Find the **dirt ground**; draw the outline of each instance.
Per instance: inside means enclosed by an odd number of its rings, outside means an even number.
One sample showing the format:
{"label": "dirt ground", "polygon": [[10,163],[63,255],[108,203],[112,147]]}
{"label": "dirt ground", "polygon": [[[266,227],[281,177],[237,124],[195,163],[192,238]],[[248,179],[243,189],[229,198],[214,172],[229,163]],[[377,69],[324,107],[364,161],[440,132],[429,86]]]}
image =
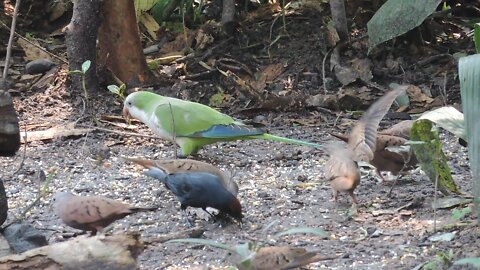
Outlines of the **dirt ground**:
{"label": "dirt ground", "polygon": [[[456,223],[452,218],[452,209],[433,210],[434,186],[425,175],[417,171],[402,177],[389,194],[392,184],[381,184],[373,171],[363,168],[362,181],[356,192],[361,203],[356,210],[351,209],[351,199],[343,194],[338,202],[333,202],[330,188],[323,175],[323,166],[328,158],[322,151],[306,147],[259,140],[213,144],[204,148],[196,158],[212,163],[224,170],[232,172],[240,188],[239,196],[245,216],[243,225],[228,221],[213,222],[204,212],[189,209],[189,217],[194,219],[197,226],[205,229],[202,238],[230,244],[252,241],[266,245],[290,245],[322,250],[327,255],[338,255],[336,259],[308,265],[307,269],[411,269],[453,254],[446,264],[438,264],[436,269],[468,269],[449,265],[455,259],[479,256],[478,228],[467,226],[447,226]],[[36,180],[36,171],[43,170],[52,180],[48,192],[68,191],[84,195],[103,195],[141,206],[156,205],[160,208],[154,212],[135,214],[115,223],[110,233],[137,232],[147,241],[157,236],[190,228],[175,198],[158,182],[143,175],[140,168],[123,160],[121,156],[133,156],[154,159],[173,158],[174,148],[172,144],[158,139],[124,135],[107,132],[93,132],[83,136],[32,142],[27,145],[25,153],[22,147],[15,158],[0,158],[1,169],[0,176],[5,182],[10,209],[8,222],[18,215],[34,200],[41,183]],[[15,105],[20,117],[22,130],[26,125],[29,130],[42,130],[77,120],[82,107],[79,99],[64,89],[43,90],[30,90],[14,94]],[[293,17],[289,26],[291,38],[280,41],[275,53],[275,61],[288,63],[289,67],[275,83],[282,84],[302,72],[319,72],[322,67],[323,34],[320,29],[300,26],[320,20],[320,15],[305,14]],[[322,110],[304,109],[287,112],[258,110],[256,120],[261,119],[272,134],[326,144],[334,139],[328,132],[346,132],[336,126],[347,126],[352,120]],[[192,244],[157,244],[148,245],[139,258],[140,269],[232,269],[223,250]],[[64,226],[53,213],[49,205],[50,194],[28,213],[26,220],[45,233],[50,244],[70,238],[77,231]],[[465,194],[470,194],[472,187],[466,148],[460,146],[453,135],[442,133],[442,139],[455,182]],[[97,120],[103,115],[120,115],[122,106],[112,94],[102,93],[96,99]],[[330,234],[328,239],[310,235],[293,235],[275,238],[275,234],[296,227],[320,228]],[[295,89],[311,95],[323,93],[317,76],[301,78]],[[190,94],[203,102],[212,82],[201,82],[178,95]],[[136,122],[126,130],[102,121],[106,129],[152,135],[143,124]],[[435,222],[441,233],[452,232],[456,235],[451,241],[435,242],[431,240]],[[449,97],[458,102],[458,81],[451,80]],[[415,77],[405,81],[412,84],[434,82],[439,78]],[[381,123],[382,128],[390,126],[394,121],[386,120]],[[13,174],[25,156],[25,161],[19,172]],[[456,73],[452,65],[449,75]],[[227,114],[235,111],[222,108]],[[382,78],[386,86],[389,78]],[[231,55],[238,56],[234,48]],[[243,115],[234,115],[240,118],[248,118]],[[406,62],[417,60],[406,58]]]}

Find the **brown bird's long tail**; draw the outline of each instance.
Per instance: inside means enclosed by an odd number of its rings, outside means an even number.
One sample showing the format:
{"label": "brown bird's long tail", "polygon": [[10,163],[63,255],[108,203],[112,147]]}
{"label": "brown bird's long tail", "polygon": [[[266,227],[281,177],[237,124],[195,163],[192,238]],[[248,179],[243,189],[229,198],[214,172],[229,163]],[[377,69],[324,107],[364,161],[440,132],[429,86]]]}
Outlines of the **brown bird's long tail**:
{"label": "brown bird's long tail", "polygon": [[336,133],[331,133],[329,134],[345,142],[348,142],[349,138],[348,136]]}
{"label": "brown bird's long tail", "polygon": [[128,157],[123,157],[124,159],[140,165],[146,168],[156,167],[155,166],[154,161],[145,159],[134,158]]}
{"label": "brown bird's long tail", "polygon": [[156,210],[160,207],[157,206],[151,206],[147,207],[130,207],[129,210],[133,212],[131,213],[142,212],[154,211]]}

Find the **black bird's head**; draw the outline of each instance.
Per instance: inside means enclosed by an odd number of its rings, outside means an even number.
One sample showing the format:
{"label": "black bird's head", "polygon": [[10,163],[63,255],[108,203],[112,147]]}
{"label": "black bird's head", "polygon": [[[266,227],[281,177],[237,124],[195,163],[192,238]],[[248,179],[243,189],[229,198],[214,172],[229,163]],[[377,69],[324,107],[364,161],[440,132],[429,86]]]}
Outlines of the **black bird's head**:
{"label": "black bird's head", "polygon": [[225,212],[230,215],[241,223],[243,218],[242,209],[241,205],[238,199],[234,196],[233,195],[224,211]]}

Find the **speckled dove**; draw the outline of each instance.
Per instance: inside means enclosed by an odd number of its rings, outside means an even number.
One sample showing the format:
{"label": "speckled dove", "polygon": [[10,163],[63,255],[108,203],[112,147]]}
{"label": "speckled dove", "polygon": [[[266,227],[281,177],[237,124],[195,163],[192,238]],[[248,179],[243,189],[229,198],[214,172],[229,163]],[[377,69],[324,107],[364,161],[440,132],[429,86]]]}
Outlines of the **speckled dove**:
{"label": "speckled dove", "polygon": [[[373,159],[369,162],[377,169],[378,174],[384,183],[384,178],[381,172],[384,171],[390,171],[393,175],[397,175],[402,170],[411,170],[418,162],[414,153],[408,148],[402,148],[409,139],[409,133],[414,121],[412,120],[405,120],[387,129],[378,132]],[[349,137],[337,134],[331,134],[334,136],[344,141],[348,141]]]}
{"label": "speckled dove", "polygon": [[325,166],[325,178],[330,181],[330,185],[334,193],[334,200],[337,201],[338,199],[339,192],[348,192],[354,203],[358,204],[358,201],[354,193],[355,188],[360,184],[360,172],[358,168],[357,162],[353,160],[354,155],[352,150],[341,145],[332,143],[327,145],[326,148],[330,155],[330,157]]}
{"label": "speckled dove", "polygon": [[225,188],[231,193],[235,196],[238,194],[238,186],[236,182],[230,177],[216,167],[210,164],[203,162],[195,160],[189,159],[173,159],[155,160],[151,160],[135,158],[129,158],[125,158],[130,161],[138,164],[148,169],[152,167],[156,167],[168,174],[171,174],[179,172],[204,172],[211,173],[219,177],[220,181]]}
{"label": "speckled dove", "polygon": [[274,246],[270,247],[262,247],[255,252],[254,257],[250,259],[250,264],[244,262],[240,255],[233,253],[229,259],[241,270],[281,270],[294,269],[300,267],[319,261],[324,260],[332,259],[335,257],[327,257],[319,255],[317,251],[308,251],[304,248],[296,247],[281,246],[279,247]]}
{"label": "speckled dove", "polygon": [[347,192],[351,195],[353,202],[358,203],[354,191],[360,182],[360,175],[357,163],[359,161],[372,162],[375,153],[377,149],[377,131],[380,121],[388,111],[396,97],[406,90],[403,86],[398,88],[387,93],[375,102],[369,108],[355,125],[352,130],[348,139],[348,146],[344,149],[337,145],[333,144],[325,148],[330,153],[330,157],[325,166],[325,177],[329,180],[334,191],[334,199],[337,200],[339,192]]}
{"label": "speckled dove", "polygon": [[54,196],[52,201],[55,212],[60,219],[67,225],[73,228],[86,231],[91,231],[93,235],[102,230],[113,222],[126,216],[138,212],[157,210],[157,207],[133,207],[127,204],[101,196],[77,196],[67,192],[57,192]]}

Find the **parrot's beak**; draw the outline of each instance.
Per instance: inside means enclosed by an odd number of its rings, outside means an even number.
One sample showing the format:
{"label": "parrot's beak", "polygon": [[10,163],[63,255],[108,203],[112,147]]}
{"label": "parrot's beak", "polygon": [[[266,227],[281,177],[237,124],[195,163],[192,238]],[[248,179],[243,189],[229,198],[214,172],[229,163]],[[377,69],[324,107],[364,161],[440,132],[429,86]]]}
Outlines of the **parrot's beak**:
{"label": "parrot's beak", "polygon": [[131,115],[130,115],[127,107],[125,106],[123,109],[122,114],[125,119],[126,119],[127,123],[130,123]]}

